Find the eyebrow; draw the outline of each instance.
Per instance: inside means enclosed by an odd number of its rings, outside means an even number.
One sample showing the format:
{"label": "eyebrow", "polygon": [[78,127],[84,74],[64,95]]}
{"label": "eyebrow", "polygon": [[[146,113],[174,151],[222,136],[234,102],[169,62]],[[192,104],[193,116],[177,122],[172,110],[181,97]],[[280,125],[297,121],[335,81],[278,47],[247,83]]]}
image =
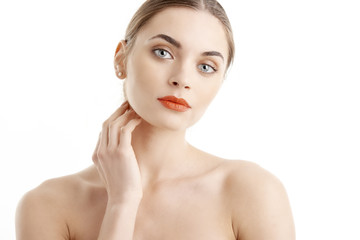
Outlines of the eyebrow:
{"label": "eyebrow", "polygon": [[150,40],[158,38],[160,38],[168,42],[178,48],[181,48],[181,44],[177,41],[171,37],[167,35],[163,34],[159,34],[151,38],[150,39]]}
{"label": "eyebrow", "polygon": [[[159,34],[155,36],[154,36],[148,40],[150,40],[158,38],[160,38],[168,42],[176,47],[181,49],[181,45],[180,42],[179,42],[173,38],[165,34]],[[204,52],[200,55],[205,56],[215,56],[220,57],[224,62],[224,58],[223,56],[220,52],[214,51],[206,51],[208,52]]]}
{"label": "eyebrow", "polygon": [[224,58],[223,56],[220,52],[214,51],[210,51],[202,53],[202,56],[216,56],[220,57],[224,62]]}

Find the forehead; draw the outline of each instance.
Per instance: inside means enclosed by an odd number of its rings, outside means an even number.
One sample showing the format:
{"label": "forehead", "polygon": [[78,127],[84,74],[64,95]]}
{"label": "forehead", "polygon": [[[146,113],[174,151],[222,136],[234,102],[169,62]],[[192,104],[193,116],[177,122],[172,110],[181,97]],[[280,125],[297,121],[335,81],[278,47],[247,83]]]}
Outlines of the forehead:
{"label": "forehead", "polygon": [[195,50],[194,48],[200,51],[213,51],[215,50],[221,52],[227,59],[227,40],[223,25],[218,19],[206,11],[199,11],[188,8],[180,7],[170,7],[158,13],[152,18],[149,21],[139,32],[137,38],[141,41],[146,41],[152,37],[159,34],[166,34],[179,41],[184,48]]}

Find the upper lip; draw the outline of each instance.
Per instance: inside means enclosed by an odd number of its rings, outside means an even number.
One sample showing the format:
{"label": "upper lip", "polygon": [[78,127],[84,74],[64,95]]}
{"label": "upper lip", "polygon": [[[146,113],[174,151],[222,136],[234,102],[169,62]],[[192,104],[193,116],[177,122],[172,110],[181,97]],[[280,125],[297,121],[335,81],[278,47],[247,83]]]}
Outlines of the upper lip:
{"label": "upper lip", "polygon": [[189,108],[191,108],[190,106],[185,99],[181,98],[178,98],[174,96],[164,96],[166,97],[158,98],[158,100],[167,101],[173,102],[179,104],[183,105]]}

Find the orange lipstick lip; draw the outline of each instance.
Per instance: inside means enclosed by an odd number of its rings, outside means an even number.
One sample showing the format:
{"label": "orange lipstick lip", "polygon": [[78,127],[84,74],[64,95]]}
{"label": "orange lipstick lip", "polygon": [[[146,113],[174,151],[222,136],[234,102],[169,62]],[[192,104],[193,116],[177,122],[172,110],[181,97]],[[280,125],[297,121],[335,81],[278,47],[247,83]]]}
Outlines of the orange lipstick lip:
{"label": "orange lipstick lip", "polygon": [[158,98],[158,99],[164,107],[165,107],[172,110],[180,112],[184,112],[191,108],[189,104],[187,103],[185,99],[181,98],[178,98],[174,96],[164,96],[166,97]]}

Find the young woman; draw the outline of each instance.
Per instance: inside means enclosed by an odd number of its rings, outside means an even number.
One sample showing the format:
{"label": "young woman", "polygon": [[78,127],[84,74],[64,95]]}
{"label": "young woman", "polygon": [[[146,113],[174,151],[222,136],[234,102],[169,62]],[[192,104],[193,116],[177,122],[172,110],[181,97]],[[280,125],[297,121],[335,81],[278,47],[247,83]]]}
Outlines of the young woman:
{"label": "young woman", "polygon": [[199,120],[221,86],[226,72],[233,59],[234,49],[230,24],[222,7],[215,0],[148,0],[140,8],[131,20],[124,41],[120,42],[116,50],[114,65],[117,77],[124,80],[125,102],[104,122],[93,157],[94,165],[79,173],[47,181],[25,195],[17,208],[17,240],[48,239],[73,239],[80,240],[101,239],[105,240],[120,239],[158,240],[163,239],[194,239],[289,240],[295,239],[293,220],[286,193],[281,183],[272,175],[251,162],[226,160],[203,152],[188,144],[185,139],[185,130]]}

